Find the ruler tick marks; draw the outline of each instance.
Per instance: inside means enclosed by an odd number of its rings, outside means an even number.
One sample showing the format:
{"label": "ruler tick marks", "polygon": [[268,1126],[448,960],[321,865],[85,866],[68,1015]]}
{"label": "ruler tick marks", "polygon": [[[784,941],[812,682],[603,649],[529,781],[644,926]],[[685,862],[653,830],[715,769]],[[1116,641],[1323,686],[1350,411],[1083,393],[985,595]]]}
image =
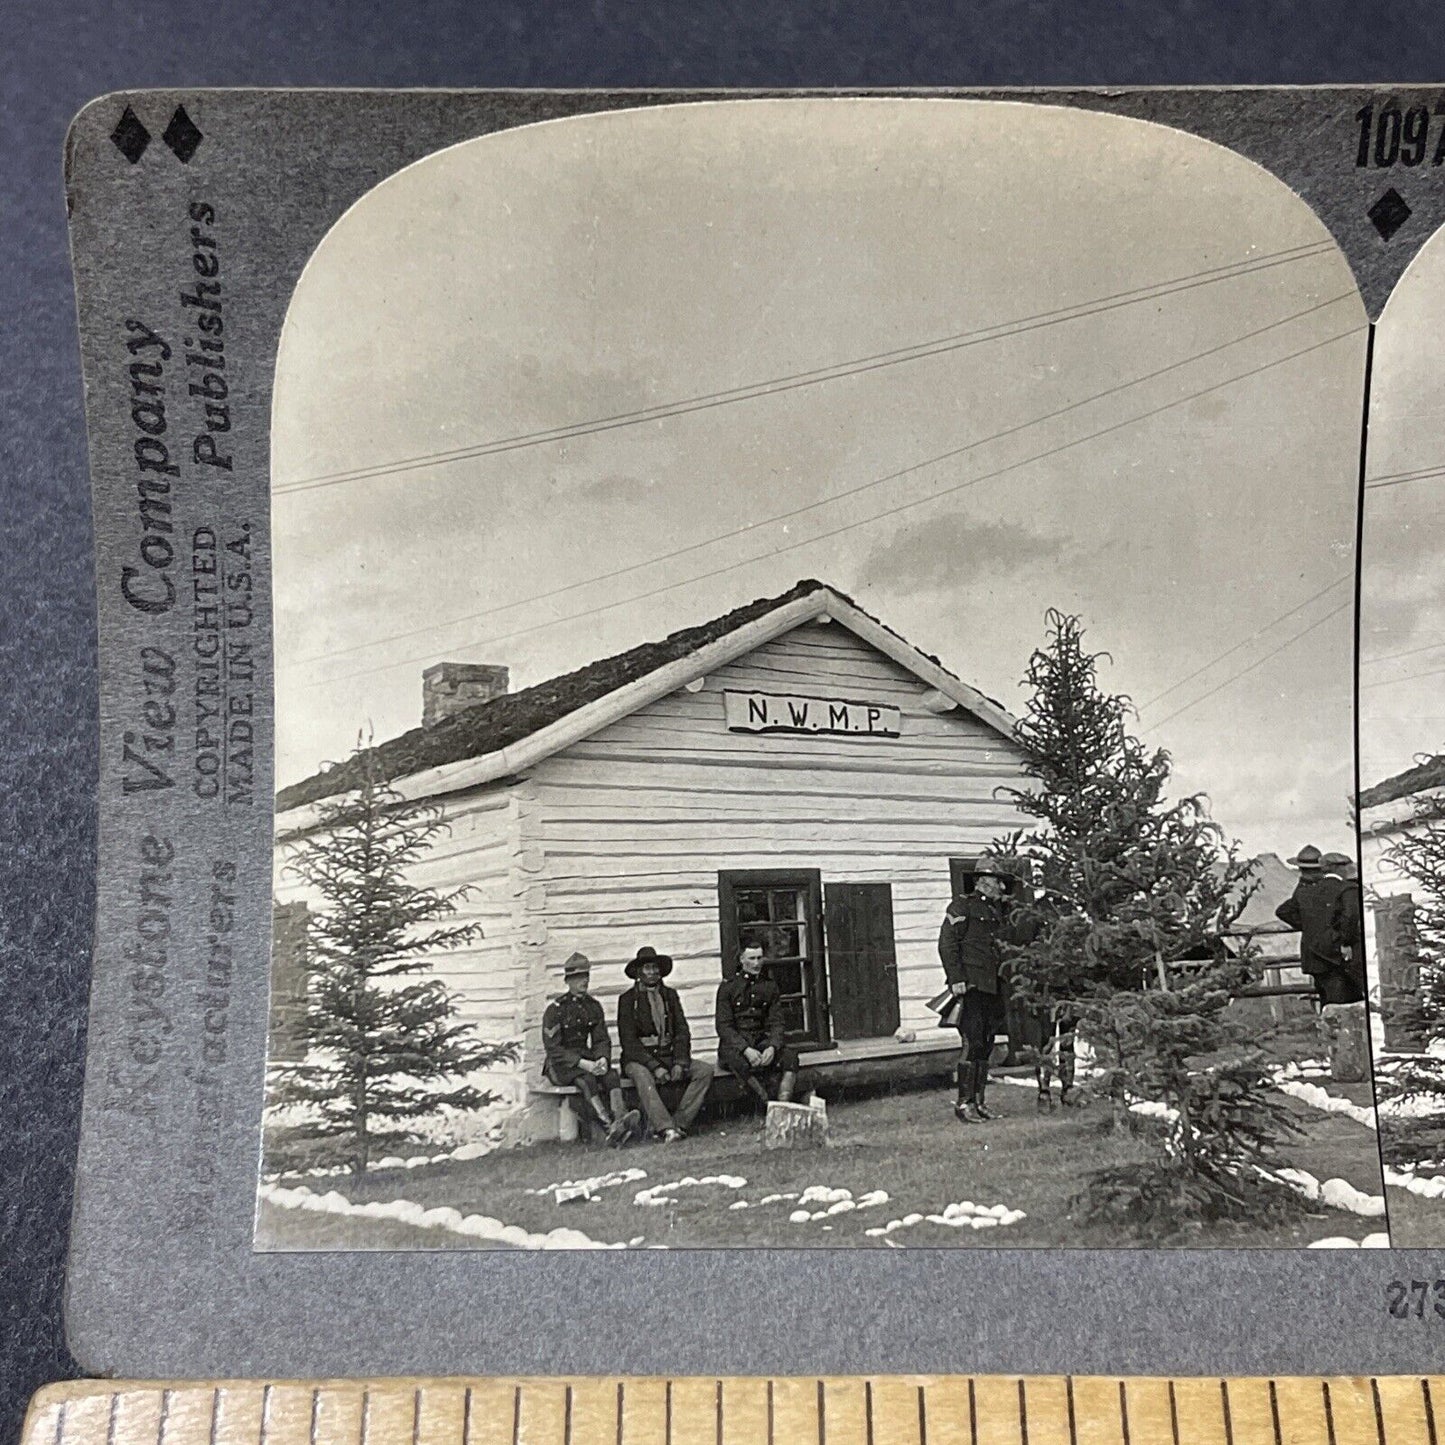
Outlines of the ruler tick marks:
{"label": "ruler tick marks", "polygon": [[522,1399],[521,1385],[514,1387],[512,1435],[513,1445],[519,1445],[521,1434],[521,1421]]}
{"label": "ruler tick marks", "polygon": [[865,1435],[866,1445],[873,1445],[874,1435],[873,1389],[871,1380],[865,1380],[864,1385],[865,1420]]}
{"label": "ruler tick marks", "polygon": [[1021,1445],[1029,1445],[1027,1408],[1025,1382],[1023,1378],[1019,1378],[1017,1394],[1018,1398],[1019,1428]]}
{"label": "ruler tick marks", "polygon": [[56,1421],[53,1441],[53,1445],[62,1445],[67,1408],[67,1401],[62,1398],[58,1403],[56,1411]]}
{"label": "ruler tick marks", "polygon": [[1075,1407],[1073,1377],[1066,1377],[1066,1396],[1068,1429],[1071,1445],[1077,1445],[1077,1437]]}
{"label": "ruler tick marks", "polygon": [[174,1391],[169,1388],[162,1390],[160,1412],[157,1427],[157,1439],[158,1445],[164,1445],[166,1431],[169,1419],[171,1405]]}
{"label": "ruler tick marks", "polygon": [[1328,1445],[1337,1445],[1335,1426],[1330,1388],[1328,1381],[1322,1379],[1322,1397],[1326,1426]]}
{"label": "ruler tick marks", "polygon": [[767,1382],[766,1393],[767,1445],[774,1445],[775,1423],[774,1382],[770,1377]]}
{"label": "ruler tick marks", "polygon": [[715,1387],[715,1445],[722,1445],[723,1437],[723,1388],[722,1379],[717,1379]]}
{"label": "ruler tick marks", "polygon": [[[920,1385],[917,1389],[918,1421],[919,1433],[919,1445],[928,1445],[926,1398],[926,1391],[924,1386]],[[773,1445],[770,1437],[769,1445]]]}
{"label": "ruler tick marks", "polygon": [[1130,1438],[1130,1429],[1127,1400],[1126,1385],[1125,1381],[1121,1379],[1118,1386],[1120,1419],[1123,1445],[1131,1445]]}
{"label": "ruler tick marks", "polygon": [[362,1404],[359,1431],[360,1445],[368,1445],[370,1421],[370,1389],[363,1389],[362,1396]]}
{"label": "ruler tick marks", "polygon": [[1438,1445],[1437,1430],[1429,1379],[1421,1378],[1421,1385],[1429,1445]]}
{"label": "ruler tick marks", "polygon": [[970,1438],[972,1445],[977,1445],[978,1440],[976,1395],[974,1379],[970,1376],[968,1383]]}
{"label": "ruler tick marks", "polygon": [[[261,1418],[259,1432],[259,1445],[266,1445],[270,1424],[270,1414],[273,1386],[268,1382],[263,1388]],[[365,1438],[363,1433],[363,1445],[365,1445]]]}
{"label": "ruler tick marks", "polygon": [[623,1445],[624,1429],[624,1385],[619,1379],[616,1390],[616,1412],[615,1445]]}
{"label": "ruler tick marks", "polygon": [[419,1445],[420,1437],[422,1402],[422,1388],[418,1387],[414,1392],[411,1445]]}
{"label": "ruler tick marks", "polygon": [[217,1445],[222,1401],[222,1392],[218,1386],[212,1392],[212,1399],[208,1439],[208,1445]]}
{"label": "ruler tick marks", "polygon": [[664,1438],[667,1445],[672,1445],[672,1418],[673,1414],[672,1383],[670,1379],[666,1382],[664,1394],[665,1414],[664,1425],[665,1423]]}
{"label": "ruler tick marks", "polygon": [[572,1445],[574,1392],[570,1382],[564,1389],[564,1422],[563,1437],[564,1445]]}
{"label": "ruler tick marks", "polygon": [[112,1393],[110,1401],[106,1439],[108,1445],[115,1445],[117,1420],[120,1398],[119,1393]]}
{"label": "ruler tick marks", "polygon": [[1172,1378],[1168,1383],[1168,1396],[1170,1413],[1171,1433],[1173,1445],[1180,1445],[1177,1400],[1174,1382]]}
{"label": "ruler tick marks", "polygon": [[463,1406],[463,1416],[462,1445],[471,1445],[473,1397],[473,1387],[469,1385],[464,1389]]}
{"label": "ruler tick marks", "polygon": [[1377,1379],[1371,1379],[1371,1387],[1378,1445],[1386,1445],[1386,1437],[1383,1418],[1382,1402]]}
{"label": "ruler tick marks", "polygon": [[1282,1431],[1278,1405],[1278,1394],[1275,1379],[1270,1379],[1268,1383],[1268,1391],[1273,1431],[1274,1445],[1282,1445]]}
{"label": "ruler tick marks", "polygon": [[823,1380],[819,1379],[817,1383],[817,1413],[818,1445],[826,1445],[825,1433],[826,1411],[825,1389]]}
{"label": "ruler tick marks", "polygon": [[[317,1445],[319,1429],[319,1420],[321,1392],[319,1388],[313,1388],[311,1395],[311,1403],[309,1429],[308,1433],[309,1445]],[[214,1438],[211,1444],[214,1445]]]}
{"label": "ruler tick marks", "polygon": [[1227,1381],[1221,1379],[1221,1403],[1226,1445],[1234,1445],[1232,1413]]}

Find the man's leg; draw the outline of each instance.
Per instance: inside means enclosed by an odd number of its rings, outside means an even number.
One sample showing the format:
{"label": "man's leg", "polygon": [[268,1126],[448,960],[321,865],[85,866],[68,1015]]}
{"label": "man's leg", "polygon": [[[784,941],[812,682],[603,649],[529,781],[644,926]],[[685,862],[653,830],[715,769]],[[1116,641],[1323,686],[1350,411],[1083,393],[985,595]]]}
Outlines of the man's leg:
{"label": "man's leg", "polygon": [[744,1092],[765,1107],[769,1100],[767,1091],[756,1077],[752,1067],[741,1050],[720,1045],[718,1054],[719,1064],[730,1072],[738,1081]]}
{"label": "man's leg", "polygon": [[780,1074],[777,1097],[780,1102],[792,1102],[800,1063],[799,1057],[795,1048],[785,1044],[778,1047],[772,1066]]}
{"label": "man's leg", "polygon": [[641,1063],[633,1062],[626,1065],[626,1070],[635,1087],[649,1126],[655,1134],[662,1134],[676,1126],[673,1116],[669,1111],[657,1087],[652,1071]]}
{"label": "man's leg", "polygon": [[713,1075],[712,1066],[704,1061],[692,1060],[689,1066],[688,1081],[674,1118],[677,1126],[685,1130],[690,1128],[699,1113],[711,1086]]}
{"label": "man's leg", "polygon": [[588,1138],[598,1128],[605,1132],[613,1128],[614,1121],[602,1099],[597,1077],[580,1069],[571,1081],[577,1091],[577,1101],[580,1105],[578,1112],[587,1128]]}
{"label": "man's leg", "polygon": [[998,1033],[1006,1024],[1006,1002],[998,995],[983,995],[984,1006],[981,1011],[984,1019],[980,1053],[975,1066],[975,1106],[980,1116],[986,1120],[993,1116],[985,1104],[989,1065]]}
{"label": "man's leg", "polygon": [[612,1124],[607,1133],[607,1143],[614,1144],[625,1142],[631,1136],[641,1131],[642,1119],[639,1110],[627,1109],[622,1091],[622,1079],[615,1070],[610,1069],[602,1076],[601,1084],[608,1092],[611,1105]]}
{"label": "man's leg", "polygon": [[965,1105],[960,1117],[967,1122],[977,1122],[985,1117],[980,1111],[981,1096],[980,1085],[985,1079],[993,1037],[987,1011],[987,996],[976,990],[970,990],[964,995],[960,1015],[960,1024],[966,1040],[964,1067]]}

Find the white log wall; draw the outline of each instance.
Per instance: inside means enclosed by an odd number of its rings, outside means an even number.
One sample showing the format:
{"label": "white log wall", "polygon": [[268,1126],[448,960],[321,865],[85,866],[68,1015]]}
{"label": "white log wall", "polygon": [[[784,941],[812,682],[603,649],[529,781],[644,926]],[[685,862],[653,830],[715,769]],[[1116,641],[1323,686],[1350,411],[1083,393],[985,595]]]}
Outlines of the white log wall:
{"label": "white log wall", "polygon": [[[699,692],[679,691],[536,766],[519,799],[523,838],[533,865],[523,914],[532,996],[527,1013],[532,1044],[546,995],[561,990],[560,964],[575,949],[593,959],[593,988],[613,1019],[615,997],[627,984],[621,966],[645,943],[673,956],[678,966],[669,981],[681,991],[699,1053],[714,1049],[713,1003],[721,972],[717,874],[724,869],[818,868],[825,882],[876,881],[892,885],[902,1025],[920,1032],[937,1027],[924,1003],[943,983],[935,944],[950,892],[949,857],[975,853],[1026,821],[994,790],[1019,783],[1017,748],[960,708],[940,716],[923,706],[929,687],[835,622],[798,628],[707,678]],[[900,738],[732,732],[724,724],[725,688],[879,702],[901,708]]]}

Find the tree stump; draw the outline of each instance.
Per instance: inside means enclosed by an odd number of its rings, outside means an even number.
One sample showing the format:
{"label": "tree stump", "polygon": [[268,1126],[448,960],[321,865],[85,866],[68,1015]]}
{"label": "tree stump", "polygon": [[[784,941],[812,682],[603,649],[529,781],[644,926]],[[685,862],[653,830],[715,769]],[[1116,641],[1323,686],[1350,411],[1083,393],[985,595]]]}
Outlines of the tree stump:
{"label": "tree stump", "polygon": [[1362,1001],[1357,1003],[1324,1005],[1321,1011],[1321,1029],[1327,1043],[1331,1079],[1342,1084],[1363,1082],[1369,1075],[1368,1028],[1366,1004]]}
{"label": "tree stump", "polygon": [[768,1149],[792,1149],[826,1146],[828,1139],[828,1122],[825,1108],[770,1101],[767,1109],[764,1134],[764,1146]]}

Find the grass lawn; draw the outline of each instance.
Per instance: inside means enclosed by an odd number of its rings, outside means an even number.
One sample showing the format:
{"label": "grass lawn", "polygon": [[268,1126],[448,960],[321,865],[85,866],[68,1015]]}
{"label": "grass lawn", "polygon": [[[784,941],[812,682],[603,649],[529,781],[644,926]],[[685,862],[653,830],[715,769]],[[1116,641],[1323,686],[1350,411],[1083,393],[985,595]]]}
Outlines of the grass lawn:
{"label": "grass lawn", "polygon": [[1422,1197],[1402,1188],[1390,1188],[1386,1195],[1392,1246],[1400,1248],[1445,1248],[1445,1199],[1431,1199]]}
{"label": "grass lawn", "polygon": [[[1144,1243],[1078,1220],[1069,1202],[1086,1170],[1139,1157],[1147,1142],[1107,1132],[1104,1108],[1036,1114],[1033,1089],[995,1084],[988,1098],[998,1117],[990,1124],[963,1127],[953,1119],[950,1096],[939,1088],[866,1096],[829,1104],[835,1148],[809,1151],[764,1151],[758,1123],[747,1117],[719,1118],[679,1144],[638,1144],[621,1150],[549,1143],[410,1170],[375,1171],[364,1180],[325,1181],[355,1202],[407,1199],[429,1208],[445,1205],[541,1233],[565,1225],[601,1242],[634,1240],[674,1247],[990,1246],[995,1247],[1106,1247]],[[1340,1176],[1372,1195],[1383,1191],[1374,1132],[1348,1119],[1299,1106],[1296,1111],[1305,1134],[1288,1146],[1279,1161],[1325,1178]],[[267,1207],[257,1242],[263,1248],[395,1248],[448,1246],[439,1231]],[[1362,1239],[1383,1223],[1300,1202],[1298,1212],[1281,1221],[1212,1225],[1183,1242],[1195,1247],[1299,1247],[1329,1235]],[[1008,1227],[978,1230],[923,1223],[872,1239],[864,1231],[910,1213],[940,1213],[946,1204],[964,1200],[1025,1210],[1027,1218]],[[799,1192],[810,1185],[889,1193],[888,1204],[800,1224],[789,1223],[794,1200],[760,1204],[766,1194]],[[596,1201],[557,1205],[548,1194],[528,1193],[551,1183],[600,1175],[626,1166],[647,1170],[647,1179],[602,1190]],[[636,1191],[682,1178],[722,1174],[745,1178],[743,1189],[713,1185],[679,1188],[664,1206],[634,1205]],[[1369,1102],[1368,1084],[1356,1101]]]}

